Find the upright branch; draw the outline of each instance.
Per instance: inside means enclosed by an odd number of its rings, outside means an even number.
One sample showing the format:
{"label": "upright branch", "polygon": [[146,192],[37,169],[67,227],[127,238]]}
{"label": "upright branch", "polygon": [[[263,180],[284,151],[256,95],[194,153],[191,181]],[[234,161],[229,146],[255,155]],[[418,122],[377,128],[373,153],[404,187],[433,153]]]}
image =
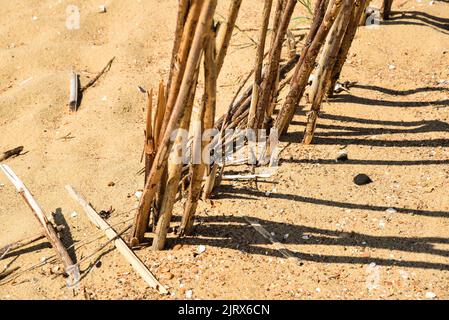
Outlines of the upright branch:
{"label": "upright branch", "polygon": [[204,0],[193,0],[189,9],[187,20],[184,26],[182,36],[182,40],[179,46],[177,57],[175,59],[175,63],[170,73],[173,73],[169,88],[168,89],[168,93],[164,117],[161,127],[161,138],[163,137],[170,121],[172,112],[177,101],[177,99],[185,72],[188,65],[187,62],[193,42],[193,38],[196,33],[195,31],[197,26]]}
{"label": "upright branch", "polygon": [[392,6],[393,0],[383,0],[383,3],[380,11],[383,20],[388,20],[390,16],[391,12],[391,8]]}
{"label": "upright branch", "polygon": [[282,16],[283,11],[284,12],[286,4],[287,4],[287,0],[277,0],[275,11],[274,18],[272,26],[272,30],[271,47],[272,47],[276,39],[276,35],[278,31]]}
{"label": "upright branch", "polygon": [[356,0],[353,10],[352,16],[349,23],[338,54],[337,60],[333,68],[331,76],[331,80],[327,90],[329,98],[333,95],[335,86],[339,78],[340,78],[341,72],[346,61],[351,46],[355,37],[358,27],[360,19],[365,8],[366,0]]}
{"label": "upright branch", "polygon": [[196,211],[201,192],[206,165],[210,163],[209,158],[210,154],[209,141],[203,136],[206,131],[213,128],[215,114],[216,102],[217,67],[215,57],[215,31],[211,29],[205,46],[204,65],[205,93],[204,93],[200,110],[194,123],[194,136],[192,158],[192,162],[190,170],[190,175],[191,181],[187,201],[184,207],[184,212],[181,224],[180,235],[190,235],[192,231],[194,219],[194,215]]}
{"label": "upright branch", "polygon": [[256,109],[258,101],[259,94],[259,90],[262,79],[262,71],[266,39],[272,5],[272,0],[265,0],[265,2],[262,17],[262,25],[260,30],[258,47],[257,47],[255,64],[254,69],[254,78],[252,96],[248,119],[248,128],[254,128],[256,123]]}
{"label": "upright branch", "polygon": [[179,0],[178,8],[178,12],[175,32],[174,39],[174,45],[172,50],[172,54],[170,66],[170,71],[168,80],[167,85],[167,90],[164,94],[164,99],[166,100],[169,98],[165,94],[169,95],[168,94],[170,86],[171,88],[172,79],[174,74],[174,70],[176,66],[176,62],[182,38],[184,27],[186,23],[187,17],[188,11],[189,13],[190,0]]}
{"label": "upright branch", "polygon": [[153,128],[154,132],[154,142],[157,148],[158,144],[159,145],[161,133],[161,128],[166,106],[165,93],[165,89],[164,82],[160,80],[158,95],[158,99],[156,112],[155,112]]}
{"label": "upright branch", "polygon": [[144,147],[145,159],[145,183],[148,176],[151,168],[155,153],[155,148],[153,131],[152,120],[152,109],[153,90],[151,90],[150,93],[147,93],[147,108],[146,118],[145,141]]}
{"label": "upright branch", "polygon": [[260,128],[264,122],[265,118],[265,113],[270,105],[276,80],[278,75],[282,47],[285,37],[297,0],[288,0],[274,41],[269,53],[267,71],[262,83],[257,106],[255,124],[256,122],[256,128]]}
{"label": "upright branch", "polygon": [[[173,110],[167,125],[167,129],[163,131],[163,136],[151,170],[140,201],[136,215],[133,228],[133,235],[131,241],[132,246],[139,244],[143,239],[149,223],[150,208],[155,196],[164,168],[166,167],[169,154],[173,146],[173,142],[171,138],[172,132],[180,127],[184,115],[187,111],[187,106],[192,86],[195,82],[195,76],[197,68],[203,48],[204,38],[208,32],[216,8],[217,0],[204,0],[204,4],[200,8],[199,22],[194,31],[193,39],[186,63],[179,67],[185,70]],[[173,84],[170,90],[173,91]],[[190,37],[186,34],[186,39]]]}
{"label": "upright branch", "polygon": [[[334,21],[341,8],[342,0],[331,0],[327,6],[327,0],[322,0],[317,4],[313,22],[305,45],[302,51],[300,59],[295,69],[290,85],[290,90],[282,107],[276,119],[274,132],[281,134],[286,132],[295,112],[295,110],[299,103],[303,95],[311,73],[314,67],[316,59]],[[324,18],[323,17],[324,12],[326,12]]]}
{"label": "upright branch", "polygon": [[216,57],[217,65],[217,72],[220,72],[224,62],[230,42],[235,25],[242,2],[242,0],[232,0],[229,10],[227,21],[221,27],[217,36],[217,59]]}
{"label": "upright branch", "polygon": [[324,48],[322,53],[317,72],[315,76],[313,88],[313,101],[311,109],[308,115],[308,119],[303,141],[306,144],[310,144],[312,141],[321,105],[326,92],[326,88],[331,80],[331,73],[335,64],[342,41],[346,32],[354,4],[353,0],[344,0],[343,6],[334,23],[329,34]]}
{"label": "upright branch", "polygon": [[157,223],[155,235],[152,246],[153,250],[161,250],[164,248],[166,239],[172,216],[173,209],[178,188],[180,182],[183,165],[185,147],[187,143],[184,132],[189,129],[196,90],[199,72],[199,65],[198,65],[189,94],[188,102],[186,106],[186,110],[183,116],[178,132],[173,132],[173,136],[175,139],[171,157],[169,158],[167,180],[162,199],[160,210],[160,215]]}

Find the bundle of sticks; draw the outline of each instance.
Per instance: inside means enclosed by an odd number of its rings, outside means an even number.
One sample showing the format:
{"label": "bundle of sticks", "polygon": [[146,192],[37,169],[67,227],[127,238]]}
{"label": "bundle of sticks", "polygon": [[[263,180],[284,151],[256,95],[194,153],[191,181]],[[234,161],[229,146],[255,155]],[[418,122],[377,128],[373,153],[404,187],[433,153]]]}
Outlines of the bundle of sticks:
{"label": "bundle of sticks", "polygon": [[[308,144],[312,143],[317,120],[325,94],[331,96],[341,72],[357,30],[361,16],[366,11],[367,0],[318,0],[315,6],[314,15],[309,33],[301,53],[301,57],[296,66],[290,85],[290,89],[283,105],[280,110],[275,122],[274,127],[279,134],[286,133],[301,99],[304,94],[311,75],[317,65],[311,90],[312,104],[308,117],[303,139],[304,143]],[[317,59],[321,51],[321,59]]]}
{"label": "bundle of sticks", "polygon": [[[152,116],[151,93],[149,97],[147,120],[145,151],[146,163],[145,186],[135,219],[132,238],[129,244],[133,246],[142,242],[151,222],[155,235],[153,239],[153,249],[162,249],[165,243],[183,167],[182,163],[174,161],[168,161],[170,152],[174,150],[173,154],[181,154],[183,138],[181,129],[188,130],[192,120],[192,113],[200,70],[200,64],[203,60],[204,68],[205,88],[199,110],[194,116],[194,122],[200,124],[199,135],[203,131],[213,127],[215,115],[216,87],[216,80],[223,64],[229,45],[237,16],[242,0],[235,0],[231,2],[227,22],[219,26],[214,24],[213,18],[218,0],[180,0],[172,59],[169,77],[166,88],[161,83],[158,98],[158,103],[154,118],[153,125],[150,125]],[[193,222],[192,216],[199,198],[198,181],[201,185],[205,164],[191,165],[191,184],[189,189],[188,204],[184,213],[182,225],[182,230],[189,230]]]}

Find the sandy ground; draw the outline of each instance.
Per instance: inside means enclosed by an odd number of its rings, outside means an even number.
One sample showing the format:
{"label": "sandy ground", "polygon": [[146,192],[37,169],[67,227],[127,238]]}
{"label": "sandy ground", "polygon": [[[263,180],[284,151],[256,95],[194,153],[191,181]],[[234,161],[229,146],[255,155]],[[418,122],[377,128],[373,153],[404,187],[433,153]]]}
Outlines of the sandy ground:
{"label": "sandy ground", "polygon": [[[225,183],[211,203],[201,203],[195,238],[169,241],[170,250],[159,252],[143,249],[136,252],[163,284],[169,287],[170,295],[162,297],[147,287],[112,247],[107,247],[92,268],[83,262],[83,293],[74,297],[53,263],[22,274],[12,282],[0,286],[0,299],[181,299],[191,290],[192,298],[229,299],[412,299],[449,298],[449,139],[449,3],[408,0],[395,3],[393,19],[377,28],[360,28],[342,78],[357,82],[356,87],[325,103],[313,146],[300,145],[305,117],[303,112],[298,113],[288,135],[284,137],[281,167],[275,176],[256,186],[244,183]],[[50,0],[13,2],[0,0],[0,152],[24,144],[26,154],[6,161],[25,182],[45,210],[56,222],[67,226],[63,238],[66,245],[100,235],[65,191],[64,186],[69,183],[82,192],[98,211],[115,208],[108,222],[115,224],[132,219],[137,200],[133,193],[142,188],[141,163],[144,95],[137,90],[137,86],[154,87],[167,75],[171,51],[176,2],[158,0],[106,1],[108,13],[97,14],[99,1],[78,1]],[[0,246],[33,234],[40,228],[33,216],[4,176],[0,174]],[[242,78],[253,64],[254,50],[248,37],[258,38],[255,32],[237,32],[219,82],[219,110],[224,111]],[[69,74],[72,68],[81,73],[84,84],[114,56],[116,60],[107,75],[85,93],[77,114],[69,114],[67,105]],[[0,263],[0,268],[7,264],[24,270],[54,253],[47,243],[42,241],[7,256]],[[243,216],[251,216],[300,259],[300,263],[286,259],[247,223]],[[242,29],[254,27],[262,0],[244,1],[238,24]],[[65,26],[65,9],[70,4],[77,4],[81,11],[81,29],[69,31]],[[102,238],[70,253],[79,261],[107,240]],[[359,188],[351,181],[358,172],[368,174],[374,182]],[[343,148],[348,151],[349,161],[338,164],[335,159]],[[225,16],[228,1],[220,1],[218,13]],[[206,245],[205,253],[196,254],[199,245]],[[299,8],[295,14],[300,17],[306,12]]]}

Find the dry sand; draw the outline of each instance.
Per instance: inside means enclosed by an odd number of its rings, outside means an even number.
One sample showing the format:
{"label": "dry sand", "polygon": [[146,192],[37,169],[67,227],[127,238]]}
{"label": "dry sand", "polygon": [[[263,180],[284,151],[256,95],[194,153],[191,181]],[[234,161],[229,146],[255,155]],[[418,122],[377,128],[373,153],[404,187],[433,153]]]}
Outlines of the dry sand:
{"label": "dry sand", "polygon": [[[0,286],[0,299],[184,299],[187,290],[192,290],[193,298],[270,299],[423,299],[431,291],[439,298],[449,298],[449,139],[449,2],[408,0],[395,3],[393,20],[374,29],[360,28],[341,79],[359,82],[350,94],[343,93],[324,104],[314,145],[305,147],[299,143],[305,117],[299,112],[283,144],[292,143],[283,151],[279,172],[266,183],[260,182],[257,190],[252,184],[225,183],[212,203],[201,203],[195,238],[168,242],[172,250],[157,253],[143,248],[137,253],[172,294],[163,298],[147,287],[115,250],[107,250],[96,265],[81,281],[85,292],[75,297],[66,289],[64,277],[50,274],[54,265],[48,265],[23,274],[12,283]],[[24,144],[26,154],[6,161],[24,181],[48,214],[54,213],[55,222],[68,225],[63,238],[67,245],[93,235],[97,232],[63,188],[69,183],[81,191],[98,211],[112,207],[116,210],[109,219],[111,224],[132,219],[137,200],[133,193],[142,188],[140,155],[142,151],[144,95],[137,90],[137,86],[156,87],[160,79],[166,79],[169,64],[176,7],[175,0],[87,1],[46,0],[21,2],[1,0],[0,12],[0,152]],[[38,232],[39,225],[4,176],[0,175],[0,246]],[[254,51],[248,36],[258,38],[255,32],[236,32],[219,84],[219,115],[225,109],[240,81],[253,65]],[[69,115],[67,104],[69,74],[72,68],[81,73],[84,84],[113,57],[117,57],[110,71],[86,92],[78,113]],[[24,269],[54,254],[44,240],[0,261],[0,268],[9,262]],[[300,264],[285,259],[243,219],[245,215],[252,216],[301,260]],[[240,28],[255,27],[263,0],[244,1],[238,23]],[[71,3],[81,8],[81,29],[67,31],[65,9]],[[72,253],[79,261],[106,240],[101,239]],[[359,173],[367,173],[375,182],[365,187],[354,186],[352,178]],[[347,149],[350,161],[335,163],[340,149]],[[218,12],[225,16],[228,1],[220,1]],[[98,5],[107,4],[108,13],[98,14]],[[207,246],[204,253],[196,255],[198,244]],[[396,213],[385,212],[392,206]],[[306,12],[298,8],[296,16]]]}

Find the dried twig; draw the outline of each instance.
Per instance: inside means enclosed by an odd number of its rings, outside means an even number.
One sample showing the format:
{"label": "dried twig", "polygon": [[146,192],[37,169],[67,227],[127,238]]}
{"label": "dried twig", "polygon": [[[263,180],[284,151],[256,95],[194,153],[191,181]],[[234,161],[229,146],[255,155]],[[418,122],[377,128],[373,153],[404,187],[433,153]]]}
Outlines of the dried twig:
{"label": "dried twig", "polygon": [[16,188],[18,192],[33,212],[36,218],[40,223],[47,238],[55,250],[57,255],[64,265],[65,271],[69,276],[71,281],[67,286],[73,286],[77,284],[79,279],[79,270],[73,263],[71,258],[63,244],[59,238],[56,229],[53,225],[47,218],[43,211],[24,184],[11,169],[6,165],[0,165],[0,167],[6,176]]}
{"label": "dried twig", "polygon": [[187,235],[191,234],[195,213],[199,199],[201,195],[202,183],[202,178],[205,172],[206,164],[203,158],[204,153],[210,154],[208,147],[209,141],[202,139],[204,132],[212,128],[214,123],[216,102],[217,79],[218,73],[217,62],[215,58],[215,32],[212,28],[206,41],[205,50],[204,66],[205,90],[201,107],[200,112],[198,112],[196,122],[194,123],[195,127],[193,146],[193,155],[192,153],[193,163],[191,166],[190,175],[191,180],[189,188],[188,198],[184,207],[184,212],[181,224],[181,229],[180,234]]}
{"label": "dried twig", "polygon": [[144,264],[126,244],[119,236],[98,214],[81,195],[76,192],[73,187],[67,185],[66,189],[69,193],[83,208],[87,216],[96,227],[103,230],[108,238],[114,241],[116,248],[133,267],[135,271],[139,273],[149,286],[156,289],[162,294],[167,294],[168,292],[165,287],[161,285],[151,272],[147,268]]}
{"label": "dried twig", "polygon": [[24,148],[23,146],[19,146],[19,147],[6,151],[1,155],[0,156],[0,162],[12,157],[16,157],[20,155]]}
{"label": "dried twig", "polygon": [[2,260],[4,256],[10,252],[26,246],[30,244],[45,238],[45,234],[43,233],[42,233],[37,234],[37,235],[20,240],[7,245],[1,248],[0,249],[0,260]]}
{"label": "dried twig", "polygon": [[292,80],[290,84],[290,89],[286,99],[276,119],[274,133],[279,134],[283,134],[287,131],[296,109],[303,95],[311,73],[314,67],[316,59],[334,21],[336,16],[340,10],[342,2],[339,0],[329,0],[321,0],[316,3],[314,19],[305,44],[302,50],[300,60],[296,66]]}
{"label": "dried twig", "polygon": [[331,81],[331,74],[334,67],[341,44],[346,32],[354,4],[353,0],[343,0],[342,8],[335,21],[328,36],[320,61],[316,76],[312,86],[312,98],[313,100],[311,110],[309,114],[303,140],[304,144],[311,144],[314,135],[317,119],[318,118],[321,106],[327,87]]}
{"label": "dried twig", "polygon": [[114,56],[106,65],[96,76],[80,89],[81,94],[82,93],[90,87],[94,85],[101,76],[105,73],[109,71],[115,58]]}

